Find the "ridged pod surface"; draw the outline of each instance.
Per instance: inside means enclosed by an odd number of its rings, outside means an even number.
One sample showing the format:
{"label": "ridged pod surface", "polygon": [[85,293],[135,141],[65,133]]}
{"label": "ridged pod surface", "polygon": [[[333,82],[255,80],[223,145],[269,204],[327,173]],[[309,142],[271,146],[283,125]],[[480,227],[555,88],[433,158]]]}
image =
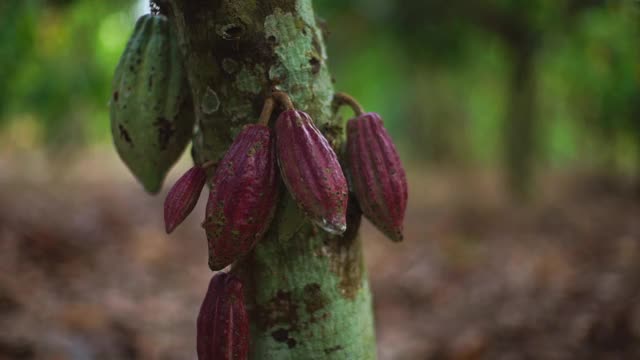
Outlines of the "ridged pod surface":
{"label": "ridged pod surface", "polygon": [[232,274],[218,273],[211,280],[197,319],[197,354],[199,360],[244,360],[248,358],[250,336],[248,315],[245,307],[243,290],[243,286],[240,280]]}
{"label": "ridged pod surface", "polygon": [[125,164],[148,192],[153,193],[158,192],[168,171],[181,155],[191,138],[194,121],[193,107],[186,77],[176,36],[172,31],[169,21],[163,15],[144,15],[138,19],[135,28],[115,71],[110,102],[110,115],[113,140],[118,153]]}
{"label": "ridged pod surface", "polygon": [[209,267],[215,271],[225,267],[249,252],[258,240],[262,238],[271,223],[277,203],[279,192],[279,182],[274,147],[270,129],[263,125],[248,125],[240,132],[219,164],[213,177],[203,226],[207,234],[209,250]]}
{"label": "ridged pod surface", "polygon": [[276,122],[276,137],[278,162],[283,180],[287,188],[299,206],[311,221],[330,233],[337,234],[343,233],[346,228],[346,214],[348,194],[348,186],[336,155],[327,140],[316,127],[309,115],[302,111],[294,110],[288,110],[281,113]]}
{"label": "ridged pod surface", "polygon": [[395,146],[385,128],[379,115],[375,113],[366,113],[348,121],[347,130],[347,156],[351,185],[364,215],[380,230],[393,241],[401,241],[403,237],[403,222],[408,196],[408,189],[405,172],[403,168]]}
{"label": "ridged pod surface", "polygon": [[196,204],[206,181],[206,173],[205,169],[199,166],[194,166],[179,178],[168,193],[164,203],[164,214],[165,228],[167,233],[171,233],[192,211]]}

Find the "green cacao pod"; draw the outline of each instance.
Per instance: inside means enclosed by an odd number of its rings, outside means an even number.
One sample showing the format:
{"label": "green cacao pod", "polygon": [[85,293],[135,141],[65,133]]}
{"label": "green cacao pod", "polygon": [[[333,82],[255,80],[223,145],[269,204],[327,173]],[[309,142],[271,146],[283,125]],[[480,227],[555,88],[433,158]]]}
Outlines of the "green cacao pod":
{"label": "green cacao pod", "polygon": [[167,172],[178,159],[190,141],[194,122],[193,106],[176,36],[167,18],[161,15],[144,15],[138,19],[134,30],[115,71],[110,102],[110,112],[112,136],[118,153],[125,164],[148,192],[155,193],[159,191]]}

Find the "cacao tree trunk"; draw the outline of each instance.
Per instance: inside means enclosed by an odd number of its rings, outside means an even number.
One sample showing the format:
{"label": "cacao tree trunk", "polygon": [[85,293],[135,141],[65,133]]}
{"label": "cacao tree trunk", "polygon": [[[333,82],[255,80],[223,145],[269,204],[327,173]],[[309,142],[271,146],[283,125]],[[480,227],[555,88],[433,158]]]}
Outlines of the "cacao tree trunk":
{"label": "cacao tree trunk", "polygon": [[[196,131],[192,150],[195,161],[219,160],[243,125],[256,122],[266,95],[272,90],[282,90],[290,95],[296,107],[309,113],[337,151],[343,140],[343,124],[338,122],[331,110],[333,89],[322,32],[318,26],[310,0],[209,0],[165,0],[156,1],[174,24],[184,58],[196,110]],[[287,193],[283,191],[276,216],[267,234],[250,255],[232,269],[244,280],[252,330],[252,359],[374,359],[376,355],[371,299],[358,232],[360,216],[354,208],[348,215],[348,230],[344,236],[333,236],[311,225],[303,216]]]}

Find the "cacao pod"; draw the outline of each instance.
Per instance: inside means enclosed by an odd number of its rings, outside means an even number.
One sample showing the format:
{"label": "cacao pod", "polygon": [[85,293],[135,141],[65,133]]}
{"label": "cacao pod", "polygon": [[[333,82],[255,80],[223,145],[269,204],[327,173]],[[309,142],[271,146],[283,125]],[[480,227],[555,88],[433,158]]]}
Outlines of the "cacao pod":
{"label": "cacao pod", "polygon": [[290,193],[299,206],[311,221],[330,233],[337,234],[343,233],[346,228],[346,216],[348,192],[348,186],[335,152],[325,138],[314,124],[309,115],[302,111],[294,110],[288,110],[281,113],[276,121],[276,137],[278,162],[283,180]]}
{"label": "cacao pod", "polygon": [[401,241],[403,237],[403,222],[408,196],[408,189],[405,172],[402,165],[395,146],[383,125],[382,119],[375,113],[365,113],[348,121],[347,128],[347,159],[351,185],[364,215],[380,230],[393,241]]}
{"label": "cacao pod", "polygon": [[178,179],[169,192],[164,203],[164,216],[166,233],[170,233],[190,214],[197,203],[198,199],[206,181],[206,170],[199,166],[194,166]]}
{"label": "cacao pod", "polygon": [[140,17],[116,68],[112,85],[112,96],[110,100],[110,115],[113,140],[118,153],[125,164],[148,192],[153,193],[158,192],[168,171],[181,155],[191,138],[194,121],[193,106],[177,40],[166,17],[159,15],[145,15]]}
{"label": "cacao pod", "polygon": [[209,251],[209,267],[215,271],[225,267],[249,252],[258,240],[262,238],[271,223],[277,203],[279,192],[279,186],[274,146],[270,130],[267,126],[254,124],[247,126],[240,132],[219,164],[213,176],[206,211],[206,216],[203,226],[207,234]]}
{"label": "cacao pod", "polygon": [[249,329],[249,321],[244,301],[243,286],[240,280],[235,275],[224,273],[218,273],[212,277],[197,319],[197,354],[199,360],[243,360],[248,358],[250,336]]}

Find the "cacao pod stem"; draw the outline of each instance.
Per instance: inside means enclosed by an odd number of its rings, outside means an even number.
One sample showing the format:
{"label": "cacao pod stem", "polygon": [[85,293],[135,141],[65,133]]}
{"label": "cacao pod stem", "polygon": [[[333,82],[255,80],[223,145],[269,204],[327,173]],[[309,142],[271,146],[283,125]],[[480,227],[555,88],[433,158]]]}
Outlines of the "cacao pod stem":
{"label": "cacao pod stem", "polygon": [[277,91],[272,93],[272,97],[282,105],[285,109],[286,110],[293,110],[294,108],[293,104],[289,96],[284,92],[280,91]]}
{"label": "cacao pod stem", "polygon": [[274,105],[274,99],[271,97],[269,97],[265,100],[261,114],[257,123],[260,125],[268,126],[268,123],[273,111]]}
{"label": "cacao pod stem", "polygon": [[347,105],[352,108],[357,117],[361,115],[365,112],[363,108],[352,96],[342,92],[334,94],[332,105],[333,113],[337,112],[338,108],[343,105]]}

